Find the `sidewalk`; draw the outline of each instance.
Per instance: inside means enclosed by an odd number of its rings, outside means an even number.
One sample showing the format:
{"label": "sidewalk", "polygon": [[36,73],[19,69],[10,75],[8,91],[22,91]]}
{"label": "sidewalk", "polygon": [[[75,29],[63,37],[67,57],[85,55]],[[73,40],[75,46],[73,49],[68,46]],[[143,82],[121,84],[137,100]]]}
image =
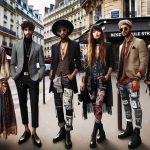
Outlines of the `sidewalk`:
{"label": "sidewalk", "polygon": [[[57,144],[53,144],[52,141],[53,138],[57,133],[59,129],[57,125],[57,120],[55,112],[55,108],[54,103],[53,94],[48,92],[49,84],[49,80],[47,76],[45,80],[46,88],[46,102],[45,106],[43,103],[42,82],[40,84],[40,99],[39,106],[40,114],[39,118],[40,122],[37,132],[42,141],[43,146],[40,148],[35,147],[32,142],[31,138],[25,143],[22,145],[17,144],[19,138],[22,134],[24,130],[21,121],[20,111],[17,102],[17,96],[15,95],[16,114],[18,126],[18,132],[17,136],[9,136],[7,142],[0,138],[0,150],[39,150],[37,149],[46,150],[64,150],[64,141],[60,142]],[[115,74],[113,74],[113,87],[114,101],[113,112],[112,116],[108,115],[109,114],[104,114],[102,121],[103,122],[107,140],[101,144],[97,144],[96,150],[100,149],[103,150],[127,150],[128,148],[127,146],[130,139],[120,140],[117,137],[119,132],[117,128],[117,109],[116,111],[117,105],[117,90],[115,85],[116,81],[115,78]],[[88,115],[88,119],[84,120],[82,117],[82,104],[78,105],[77,94],[74,97],[74,101],[75,117],[73,121],[74,129],[71,134],[72,138],[73,145],[72,150],[86,150],[90,149],[89,146],[90,138],[93,126],[94,118],[93,114]],[[141,131],[141,135],[143,143],[137,150],[150,150],[150,144],[149,140],[150,134],[150,99],[149,95],[145,93],[146,86],[142,82],[141,87],[141,103],[143,111],[143,128]],[[81,80],[81,76],[78,76],[78,84]],[[10,86],[13,88],[14,84],[11,80]],[[123,119],[123,127],[125,127],[125,122]],[[30,112],[31,112],[29,107],[29,117],[31,116]],[[29,118],[30,124],[31,126],[31,118]],[[15,91],[14,89],[13,96],[14,96]],[[124,118],[124,112],[123,115]]]}

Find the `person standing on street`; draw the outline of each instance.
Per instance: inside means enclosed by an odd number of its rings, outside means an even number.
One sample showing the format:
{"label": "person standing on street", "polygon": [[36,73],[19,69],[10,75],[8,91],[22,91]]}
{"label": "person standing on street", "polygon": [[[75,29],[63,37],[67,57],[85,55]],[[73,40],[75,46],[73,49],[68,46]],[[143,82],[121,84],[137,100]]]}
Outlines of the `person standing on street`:
{"label": "person standing on street", "polygon": [[[89,34],[88,43],[88,65],[86,69],[85,73],[82,79],[82,84],[81,82],[80,88],[81,92],[85,91],[89,95],[90,103],[92,103],[95,117],[94,125],[92,135],[91,134],[90,148],[95,148],[96,146],[96,141],[99,143],[103,142],[106,138],[104,128],[103,130],[103,125],[101,121],[102,119],[102,114],[105,112],[112,114],[113,97],[112,92],[112,87],[111,76],[113,65],[113,59],[111,43],[105,42],[104,41],[104,34],[100,25],[93,25],[90,30]],[[87,97],[86,100],[84,101],[87,101]]]}
{"label": "person standing on street", "polygon": [[[56,43],[57,44],[52,45],[52,61],[50,73],[51,84],[50,87],[50,91],[52,90],[54,94],[55,104],[57,112],[58,122],[58,124],[60,128],[60,130],[56,137],[53,138],[53,143],[57,143],[61,140],[65,139],[65,147],[68,149],[72,147],[72,144],[70,131],[74,129],[72,124],[73,120],[73,94],[78,92],[77,88],[76,75],[79,70],[81,66],[80,53],[80,48],[78,43],[72,40],[70,40],[68,36],[72,33],[74,28],[72,23],[70,21],[66,20],[58,20],[58,21],[54,23],[52,27],[52,31],[56,36],[60,37],[60,42]],[[64,117],[63,104],[65,108],[65,113],[66,117]]]}
{"label": "person standing on street", "polygon": [[[142,111],[139,99],[140,95],[140,81],[145,74],[146,67],[147,63],[147,49],[144,40],[134,37],[131,32],[132,30],[132,22],[129,20],[121,20],[118,24],[120,31],[125,39],[122,45],[120,45],[120,49],[119,66],[117,78],[117,85],[120,93],[126,116],[126,119],[127,123],[125,131],[119,134],[118,137],[120,139],[124,139],[131,136],[132,137],[130,143],[129,141],[128,147],[129,149],[133,149],[137,147],[141,144],[140,130],[142,127]],[[135,116],[135,127],[133,131],[132,118],[132,113],[131,108],[133,108]]]}
{"label": "person standing on street", "polygon": [[[36,146],[41,147],[42,143],[36,132],[36,130],[39,125],[39,108],[38,104],[39,100],[39,83],[42,79],[44,75],[45,69],[44,59],[43,50],[42,46],[33,41],[32,36],[35,28],[34,24],[30,21],[24,21],[21,25],[22,30],[24,35],[24,38],[16,43],[16,44],[13,48],[11,56],[11,63],[10,67],[11,71],[11,75],[12,77],[15,81],[18,93],[20,108],[22,120],[25,130],[23,134],[20,138],[18,142],[18,144],[22,144],[28,140],[31,135],[31,132],[28,125],[28,117],[27,98],[27,91],[29,88],[29,92],[31,104],[32,125],[32,138],[33,142]],[[38,62],[40,66],[40,70],[35,66]]]}

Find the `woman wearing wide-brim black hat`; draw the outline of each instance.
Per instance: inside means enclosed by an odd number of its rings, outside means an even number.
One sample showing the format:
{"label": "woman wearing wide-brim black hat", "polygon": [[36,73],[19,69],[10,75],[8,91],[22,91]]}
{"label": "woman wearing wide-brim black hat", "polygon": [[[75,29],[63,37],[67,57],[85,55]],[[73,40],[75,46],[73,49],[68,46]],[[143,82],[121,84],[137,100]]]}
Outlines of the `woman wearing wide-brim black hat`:
{"label": "woman wearing wide-brim black hat", "polygon": [[69,30],[68,35],[69,35],[73,32],[74,28],[73,24],[69,21],[67,20],[59,20],[55,22],[52,27],[52,32],[57,36],[59,36],[57,32],[61,26],[65,27]]}
{"label": "woman wearing wide-brim black hat", "polygon": [[[74,111],[73,104],[73,94],[78,92],[77,86],[76,75],[79,70],[81,66],[80,55],[80,49],[79,44],[75,41],[71,40],[68,36],[72,33],[74,28],[72,23],[70,21],[66,20],[60,20],[56,22],[55,22],[52,27],[52,32],[61,39],[60,40],[60,41],[52,46],[52,60],[50,74],[49,76],[51,80],[50,91],[53,91],[54,95],[55,105],[57,113],[58,123],[59,128],[60,126],[60,130],[58,133],[53,139],[53,143],[56,143],[64,139],[65,143],[65,148],[69,149],[70,148],[72,147],[71,134],[70,132],[73,130],[73,109]],[[63,110],[63,106],[64,104],[64,108]]]}

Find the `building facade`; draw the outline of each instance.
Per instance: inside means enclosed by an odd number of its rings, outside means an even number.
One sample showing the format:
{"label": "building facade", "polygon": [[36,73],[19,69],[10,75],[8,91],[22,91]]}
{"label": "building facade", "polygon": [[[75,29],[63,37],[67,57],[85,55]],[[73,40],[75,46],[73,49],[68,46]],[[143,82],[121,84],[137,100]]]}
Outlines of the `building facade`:
{"label": "building facade", "polygon": [[28,20],[32,21],[35,25],[35,29],[33,37],[33,40],[44,46],[44,38],[43,33],[44,29],[42,19],[42,17],[37,10],[33,10],[33,6],[28,6],[28,0],[0,0],[0,20],[1,18],[0,25],[0,46],[1,44],[4,48],[5,47],[7,54],[11,55],[11,51],[13,46],[17,41],[17,40],[22,39],[23,35],[22,31],[21,30],[21,23],[26,20]]}
{"label": "building facade", "polygon": [[51,53],[51,46],[55,43],[59,41],[59,38],[54,35],[51,30],[52,26],[54,22],[60,19],[64,19],[69,20],[73,23],[74,27],[74,31],[73,32],[70,36],[71,39],[76,39],[82,35],[88,28],[86,27],[88,20],[86,16],[85,10],[80,8],[80,1],[78,0],[56,0],[55,2],[55,6],[54,4],[52,9],[52,7],[48,8],[46,8],[46,10],[44,18],[44,36],[45,50],[50,57]]}
{"label": "building facade", "polygon": [[[112,43],[114,56],[115,64],[114,68],[117,69],[119,56],[119,46],[123,41],[123,39],[120,32],[118,26],[118,22],[122,19],[126,19],[124,18],[131,20],[133,24],[132,33],[136,36],[145,40],[146,44],[149,45],[150,43],[150,0],[91,0],[80,0],[81,7],[85,10],[90,19],[89,24],[90,25],[94,24],[96,23],[101,25],[103,30],[105,34],[106,40]],[[83,34],[79,39],[80,43],[84,43],[83,44],[86,50],[88,46],[85,46],[85,43],[87,43],[87,33]]]}

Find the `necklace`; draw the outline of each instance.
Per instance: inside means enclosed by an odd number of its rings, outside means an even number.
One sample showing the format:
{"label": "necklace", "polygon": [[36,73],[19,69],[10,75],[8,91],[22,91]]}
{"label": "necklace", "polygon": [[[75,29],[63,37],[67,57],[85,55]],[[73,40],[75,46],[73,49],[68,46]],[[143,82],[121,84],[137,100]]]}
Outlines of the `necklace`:
{"label": "necklace", "polygon": [[[66,41],[65,43],[60,45],[60,49],[62,58],[63,59],[65,55],[65,51],[68,44]],[[64,45],[64,46],[63,47],[63,45]]]}
{"label": "necklace", "polygon": [[24,41],[24,46],[26,53],[27,58],[29,58],[31,48],[32,42],[30,45],[28,50],[27,47]]}

